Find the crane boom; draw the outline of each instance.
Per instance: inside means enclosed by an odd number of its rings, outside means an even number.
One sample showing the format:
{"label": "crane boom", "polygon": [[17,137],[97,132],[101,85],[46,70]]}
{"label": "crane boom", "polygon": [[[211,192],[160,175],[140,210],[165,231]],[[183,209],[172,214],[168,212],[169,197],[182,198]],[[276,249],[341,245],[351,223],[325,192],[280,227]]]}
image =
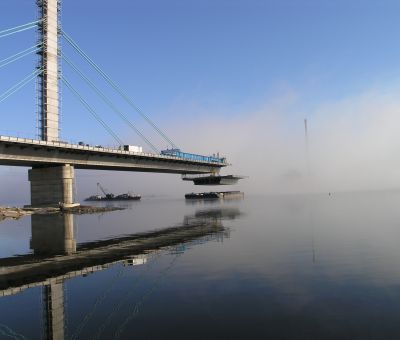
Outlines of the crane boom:
{"label": "crane boom", "polygon": [[102,187],[100,183],[97,183],[98,188],[100,188],[100,189],[107,199],[108,198],[113,198],[114,196],[114,195],[109,193]]}

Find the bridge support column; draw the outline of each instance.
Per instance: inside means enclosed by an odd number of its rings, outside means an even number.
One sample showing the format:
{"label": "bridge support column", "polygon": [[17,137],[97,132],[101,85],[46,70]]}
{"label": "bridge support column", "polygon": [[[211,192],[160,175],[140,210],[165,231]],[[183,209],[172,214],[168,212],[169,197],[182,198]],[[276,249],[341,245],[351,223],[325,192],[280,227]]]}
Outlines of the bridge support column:
{"label": "bridge support column", "polygon": [[65,165],[61,166],[32,168],[29,172],[29,179],[31,186],[31,206],[57,206],[61,203],[66,207],[75,206],[74,195],[75,180],[74,167],[70,165]]}

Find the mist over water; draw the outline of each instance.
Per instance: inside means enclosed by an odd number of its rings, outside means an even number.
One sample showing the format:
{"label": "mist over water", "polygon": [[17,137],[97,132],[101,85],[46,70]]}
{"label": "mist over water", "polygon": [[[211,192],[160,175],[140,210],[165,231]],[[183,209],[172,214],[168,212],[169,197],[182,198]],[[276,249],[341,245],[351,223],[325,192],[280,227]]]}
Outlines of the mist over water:
{"label": "mist over water", "polygon": [[[260,194],[324,192],[399,189],[400,143],[397,128],[399,121],[398,109],[400,105],[396,88],[377,87],[365,92],[321,104],[305,110],[300,95],[291,92],[266,101],[264,105],[250,111],[216,112],[199,104],[181,104],[169,110],[196,112],[189,121],[184,121],[164,128],[173,132],[174,138],[183,150],[201,154],[210,154],[218,152],[225,156],[232,165],[222,170],[222,174],[236,174],[250,176],[238,185],[227,189],[242,190],[249,194]],[[148,195],[170,195],[181,198],[185,192],[201,191],[202,187],[194,187],[189,183],[180,181],[180,176],[167,174],[119,173],[103,171],[83,171],[77,170],[77,193],[79,201],[93,194],[99,181],[107,188],[117,193],[132,191]],[[27,180],[27,168],[2,167],[0,181],[2,189],[0,195],[1,202],[29,202],[29,184]],[[304,118],[308,119],[308,154],[304,136]],[[130,141],[131,132],[125,131],[124,140]]]}
{"label": "mist over water", "polygon": [[[249,180],[242,181],[241,186],[246,192],[259,194],[373,190],[399,188],[400,176],[397,170],[400,164],[398,151],[400,146],[397,129],[399,122],[398,112],[400,105],[396,88],[389,89],[381,87],[329,102],[317,104],[313,107],[305,109],[301,96],[292,93],[271,99],[258,109],[223,114],[198,107],[196,117],[193,123],[180,128],[177,139],[184,141],[188,149],[197,152],[212,151],[216,148],[228,157],[233,166],[228,168],[223,172],[249,175]],[[308,120],[308,165],[306,146],[304,135],[304,117]],[[201,130],[201,140],[192,138]]]}

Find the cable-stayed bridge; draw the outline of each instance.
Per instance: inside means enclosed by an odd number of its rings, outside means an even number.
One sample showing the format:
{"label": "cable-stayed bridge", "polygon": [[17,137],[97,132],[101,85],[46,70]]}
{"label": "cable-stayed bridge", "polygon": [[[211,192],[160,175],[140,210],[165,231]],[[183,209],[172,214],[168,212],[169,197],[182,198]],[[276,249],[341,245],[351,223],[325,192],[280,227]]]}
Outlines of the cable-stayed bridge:
{"label": "cable-stayed bridge", "polygon": [[[0,69],[28,56],[35,53],[39,55],[39,62],[32,72],[0,95],[0,103],[15,95],[23,88],[33,81],[37,80],[38,96],[37,138],[31,139],[12,136],[0,136],[0,165],[32,167],[29,171],[29,179],[31,183],[31,205],[50,205],[62,203],[68,206],[75,203],[74,195],[75,169],[88,169],[188,174],[217,174],[222,167],[228,166],[226,159],[218,155],[206,156],[182,152],[167,134],[144,113],[125,90],[120,87],[61,27],[61,0],[36,0],[39,15],[36,21],[0,31],[0,43],[7,38],[24,31],[37,29],[39,39],[34,45],[4,59],[0,60]],[[61,82],[76,98],[100,126],[114,139],[118,147],[106,148],[99,145],[91,146],[84,143],[73,144],[60,140],[60,86]],[[111,128],[80,91],[62,74],[61,61],[65,62],[98,97],[107,106],[108,110],[120,118],[143,142],[150,151],[137,150],[133,151],[125,145],[118,133]],[[96,72],[123,101],[128,107],[142,118],[168,146],[167,150],[161,151],[138,127],[126,112],[118,107],[103,90],[80,69],[61,49],[60,39],[65,40],[80,57]]]}

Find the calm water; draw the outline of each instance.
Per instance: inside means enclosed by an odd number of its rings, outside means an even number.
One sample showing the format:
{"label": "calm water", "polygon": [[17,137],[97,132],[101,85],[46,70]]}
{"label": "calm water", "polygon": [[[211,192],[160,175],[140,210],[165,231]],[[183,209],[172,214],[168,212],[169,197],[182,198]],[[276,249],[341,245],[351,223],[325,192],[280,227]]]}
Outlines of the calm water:
{"label": "calm water", "polygon": [[97,215],[71,216],[39,216],[0,223],[0,339],[11,339],[247,339],[400,339],[400,193],[383,193],[374,193],[303,196],[249,197],[242,201],[188,204],[184,200],[148,199],[126,205],[126,210]]}

